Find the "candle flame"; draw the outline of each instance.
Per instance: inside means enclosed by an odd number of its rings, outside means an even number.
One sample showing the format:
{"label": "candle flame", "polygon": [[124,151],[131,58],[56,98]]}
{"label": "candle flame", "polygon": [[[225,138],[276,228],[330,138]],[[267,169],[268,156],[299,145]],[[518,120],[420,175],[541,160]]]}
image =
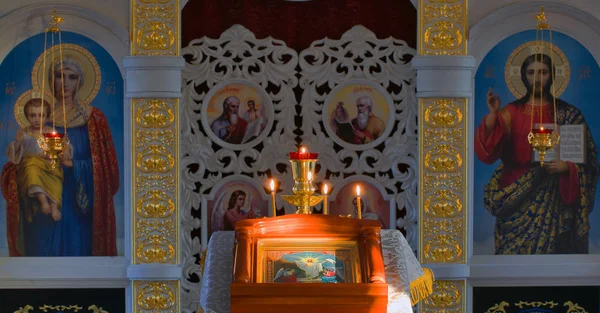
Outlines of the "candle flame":
{"label": "candle flame", "polygon": [[329,185],[325,184],[323,186],[323,194],[325,194],[325,196],[328,192],[328,186]]}
{"label": "candle flame", "polygon": [[304,154],[304,152],[305,154],[307,149],[305,147],[301,147],[300,149],[300,153]]}
{"label": "candle flame", "polygon": [[356,195],[359,196],[360,196],[360,190],[361,192],[360,187],[360,185],[357,185],[356,188]]}
{"label": "candle flame", "polygon": [[308,172],[307,174],[307,178],[309,181],[312,180],[312,172]]}
{"label": "candle flame", "polygon": [[274,179],[271,179],[270,182],[270,188],[273,193],[275,190],[275,183]]}
{"label": "candle flame", "polygon": [[539,129],[543,131],[544,129],[544,127],[542,127]]}

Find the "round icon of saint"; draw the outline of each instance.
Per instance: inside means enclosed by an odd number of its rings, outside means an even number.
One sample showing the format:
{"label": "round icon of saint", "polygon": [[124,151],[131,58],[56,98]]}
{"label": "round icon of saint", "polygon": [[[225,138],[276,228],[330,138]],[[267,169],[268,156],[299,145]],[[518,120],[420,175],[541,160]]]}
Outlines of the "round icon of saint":
{"label": "round icon of saint", "polygon": [[251,147],[265,138],[273,123],[273,108],[269,98],[263,88],[249,81],[243,80],[228,80],[214,86],[209,92],[205,98],[202,117],[203,124],[210,138],[223,147],[235,150],[240,150]]}
{"label": "round icon of saint", "polygon": [[389,134],[392,128],[395,114],[392,100],[388,92],[380,86],[370,81],[350,81],[337,87],[331,92],[324,105],[323,115],[323,121],[325,128],[335,142],[344,147],[354,150],[360,150],[372,148],[380,144]]}

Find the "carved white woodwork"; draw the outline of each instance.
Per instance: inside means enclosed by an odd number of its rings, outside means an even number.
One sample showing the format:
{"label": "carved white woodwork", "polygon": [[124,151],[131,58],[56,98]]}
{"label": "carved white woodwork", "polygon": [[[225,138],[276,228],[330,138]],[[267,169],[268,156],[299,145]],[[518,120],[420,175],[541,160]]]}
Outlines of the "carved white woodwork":
{"label": "carved white woodwork", "polygon": [[[207,203],[211,189],[227,176],[234,175],[251,177],[260,185],[266,187],[271,176],[277,180],[284,191],[290,191],[293,182],[290,174],[279,172],[277,165],[285,171],[289,163],[288,152],[296,150],[294,115],[297,102],[292,89],[298,85],[295,68],[298,63],[298,53],[287,47],[283,41],[270,38],[258,39],[247,29],[238,24],[225,31],[219,39],[203,38],[192,41],[181,53],[186,59],[186,66],[183,73],[183,100],[181,110],[181,143],[180,147],[182,178],[181,184],[182,226],[182,260],[184,277],[201,276],[200,269],[196,262],[197,255],[207,243],[207,236],[192,238],[192,232],[204,226],[202,233],[206,236],[207,208],[200,203]],[[268,121],[264,130],[258,137],[241,144],[231,144],[219,138],[211,131],[207,113],[208,102],[216,90],[230,83],[240,83],[256,89],[258,93],[265,96],[265,115]],[[182,311],[193,312],[199,308],[200,284],[182,279]],[[201,210],[202,221],[192,216],[192,210]]]}
{"label": "carved white woodwork", "polygon": [[[201,270],[197,264],[198,253],[208,245],[208,204],[214,200],[216,190],[230,181],[246,182],[255,187],[263,185],[267,200],[268,179],[273,178],[279,183],[278,194],[290,194],[293,182],[289,167],[289,152],[296,150],[296,134],[300,126],[302,144],[307,145],[311,152],[318,152],[320,169],[315,179],[317,183],[325,181],[332,187],[331,201],[345,184],[357,181],[372,184],[390,204],[391,224],[406,230],[408,241],[415,250],[416,242],[418,149],[417,144],[417,105],[415,91],[416,76],[410,62],[416,52],[402,41],[394,39],[377,39],[373,33],[361,26],[354,27],[337,40],[324,39],[316,42],[301,53],[301,58],[281,41],[270,38],[258,39],[248,30],[238,24],[223,33],[219,39],[203,38],[193,41],[181,51],[187,63],[183,76],[183,100],[181,109],[182,231],[182,259],[184,277],[201,277]],[[341,94],[354,84],[363,86],[377,94],[381,120],[386,126],[373,141],[365,144],[355,144],[339,139],[328,122],[328,113],[322,116],[323,105],[337,99],[338,90]],[[219,126],[211,126],[222,110],[222,89],[229,86],[240,86],[256,90],[255,95],[264,100],[261,116],[266,117],[265,131],[238,144],[232,143],[225,134],[218,135]],[[182,307],[184,312],[195,312],[199,307],[200,284],[183,279],[182,284]],[[299,99],[302,124],[297,127],[294,120]],[[294,209],[277,197],[278,208],[285,206],[286,213],[293,213]],[[401,217],[395,213],[404,209],[407,214]],[[192,232],[201,235],[193,238]]]}
{"label": "carved white woodwork", "polygon": [[[363,175],[372,177],[381,186],[375,186],[396,198],[389,203],[396,206],[389,209],[401,211],[406,208],[406,215],[402,217],[396,216],[396,226],[406,230],[406,238],[413,248],[417,247],[417,233],[416,222],[418,215],[418,199],[417,195],[418,173],[417,119],[416,82],[416,73],[412,68],[410,62],[416,51],[403,41],[393,38],[379,39],[370,31],[362,26],[355,26],[344,34],[340,40],[325,39],[314,42],[310,47],[300,53],[300,86],[303,92],[301,100],[302,132],[302,144],[319,153],[320,171],[317,178],[331,183],[332,188],[341,188],[349,175]],[[364,144],[352,144],[339,138],[330,126],[329,117],[329,104],[336,99],[336,94],[347,86],[367,86],[383,100],[374,106],[389,107],[389,116],[380,116],[383,121],[387,120],[385,131],[372,142]],[[355,103],[345,103],[346,107],[351,110]],[[352,101],[360,96],[360,92],[354,97],[345,97]],[[399,167],[408,168],[401,172]]]}

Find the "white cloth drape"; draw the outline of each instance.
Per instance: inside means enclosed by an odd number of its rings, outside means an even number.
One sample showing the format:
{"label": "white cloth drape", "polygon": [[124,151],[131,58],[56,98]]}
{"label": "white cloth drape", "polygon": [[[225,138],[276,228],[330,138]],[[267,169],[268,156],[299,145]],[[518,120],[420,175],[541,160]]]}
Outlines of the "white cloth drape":
{"label": "white cloth drape", "polygon": [[[389,287],[388,296],[388,313],[412,313],[410,290],[410,283],[422,276],[424,272],[407,241],[399,230],[382,230],[381,236],[387,283]],[[201,299],[201,304],[206,313],[230,313],[230,284],[232,280],[232,268],[234,240],[234,231],[224,231],[213,233],[209,243],[202,280]]]}

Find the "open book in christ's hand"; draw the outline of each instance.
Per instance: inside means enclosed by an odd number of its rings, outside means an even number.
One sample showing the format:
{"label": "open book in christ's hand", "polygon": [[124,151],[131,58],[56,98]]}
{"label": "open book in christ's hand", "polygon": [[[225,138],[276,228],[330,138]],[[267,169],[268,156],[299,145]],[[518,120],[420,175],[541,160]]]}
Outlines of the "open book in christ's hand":
{"label": "open book in christ's hand", "polygon": [[[586,163],[586,129],[584,124],[576,124],[572,125],[559,125],[560,142],[555,147],[547,151],[545,158],[545,162],[553,161],[558,159],[564,161],[580,164]],[[534,150],[533,153],[533,162],[540,162],[539,153]],[[542,124],[543,127],[547,129],[554,129],[554,124]]]}

